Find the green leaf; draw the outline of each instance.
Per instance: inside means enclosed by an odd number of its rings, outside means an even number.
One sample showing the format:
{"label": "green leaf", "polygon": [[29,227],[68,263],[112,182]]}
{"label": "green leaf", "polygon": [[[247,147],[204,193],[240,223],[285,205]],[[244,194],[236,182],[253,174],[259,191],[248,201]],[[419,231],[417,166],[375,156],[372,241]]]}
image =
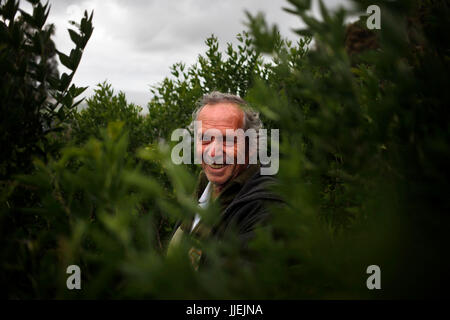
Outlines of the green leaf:
{"label": "green leaf", "polygon": [[68,87],[72,79],[72,76],[70,76],[66,73],[63,73],[60,79],[60,85],[59,90],[62,91],[66,90]]}
{"label": "green leaf", "polygon": [[82,47],[82,39],[80,35],[75,31],[72,29],[68,29],[69,34],[71,39],[77,46],[78,47]]}
{"label": "green leaf", "polygon": [[[5,4],[2,5],[1,9],[2,9],[1,13],[4,18],[9,20],[12,21],[14,20],[16,14],[19,9],[19,2],[17,2],[14,0],[7,0]],[[23,15],[22,10],[20,10],[20,11]]]}
{"label": "green leaf", "polygon": [[68,56],[61,52],[57,50],[58,51],[56,51],[59,57],[60,61],[64,66],[73,71],[75,69],[73,63],[72,59]]}

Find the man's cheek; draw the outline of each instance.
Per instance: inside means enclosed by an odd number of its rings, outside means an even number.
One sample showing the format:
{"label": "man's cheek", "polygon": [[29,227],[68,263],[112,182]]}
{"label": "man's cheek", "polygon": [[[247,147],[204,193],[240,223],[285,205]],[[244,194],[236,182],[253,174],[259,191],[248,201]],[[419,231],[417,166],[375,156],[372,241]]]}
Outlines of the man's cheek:
{"label": "man's cheek", "polygon": [[203,163],[203,156],[202,158],[203,150],[203,146],[201,145],[197,145],[195,149],[196,155],[197,158],[202,160]]}
{"label": "man's cheek", "polygon": [[237,144],[236,148],[235,153],[236,164],[245,164],[245,160],[246,156],[245,151],[246,151],[244,142],[240,144]]}
{"label": "man's cheek", "polygon": [[235,151],[233,147],[224,147],[223,152],[224,160],[224,164],[234,164],[235,162]]}

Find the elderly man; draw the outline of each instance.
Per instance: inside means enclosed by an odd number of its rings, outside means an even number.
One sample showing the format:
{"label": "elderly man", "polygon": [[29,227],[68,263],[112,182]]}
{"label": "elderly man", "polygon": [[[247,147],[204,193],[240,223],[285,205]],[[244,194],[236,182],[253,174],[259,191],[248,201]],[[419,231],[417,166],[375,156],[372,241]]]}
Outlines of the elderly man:
{"label": "elderly man", "polygon": [[[193,115],[193,123],[200,124],[196,126],[191,124],[191,128],[197,129],[196,154],[202,156],[201,162],[202,170],[200,174],[196,194],[200,207],[205,207],[212,201],[216,201],[220,208],[220,217],[215,225],[207,226],[201,222],[198,214],[194,218],[182,222],[177,225],[169,245],[169,250],[176,244],[183,235],[190,234],[199,239],[215,238],[219,240],[236,233],[243,249],[252,237],[255,228],[268,218],[268,204],[280,202],[279,198],[268,189],[269,185],[275,182],[273,176],[261,175],[259,164],[249,161],[255,145],[251,143],[249,136],[245,139],[237,139],[236,131],[245,132],[253,130],[257,134],[262,127],[259,115],[250,108],[244,100],[237,96],[218,92],[214,92],[203,97]],[[193,248],[190,253],[193,263],[199,260],[202,253],[200,249]]]}

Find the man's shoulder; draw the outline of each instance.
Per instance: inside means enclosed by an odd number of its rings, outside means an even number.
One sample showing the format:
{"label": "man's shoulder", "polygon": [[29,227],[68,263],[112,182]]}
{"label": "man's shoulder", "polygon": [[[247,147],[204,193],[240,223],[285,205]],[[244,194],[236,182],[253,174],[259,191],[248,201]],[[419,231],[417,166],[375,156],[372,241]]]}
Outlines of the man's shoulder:
{"label": "man's shoulder", "polygon": [[238,203],[258,201],[266,202],[277,201],[282,201],[281,197],[276,192],[278,181],[277,176],[269,175],[261,175],[261,171],[257,170],[245,183],[240,191],[236,196],[233,202]]}
{"label": "man's shoulder", "polygon": [[233,224],[240,229],[250,230],[258,223],[267,219],[270,214],[270,207],[274,204],[282,204],[283,200],[275,191],[278,180],[273,176],[261,175],[258,169],[247,181],[231,203],[225,210],[223,214],[223,223],[227,224]]}

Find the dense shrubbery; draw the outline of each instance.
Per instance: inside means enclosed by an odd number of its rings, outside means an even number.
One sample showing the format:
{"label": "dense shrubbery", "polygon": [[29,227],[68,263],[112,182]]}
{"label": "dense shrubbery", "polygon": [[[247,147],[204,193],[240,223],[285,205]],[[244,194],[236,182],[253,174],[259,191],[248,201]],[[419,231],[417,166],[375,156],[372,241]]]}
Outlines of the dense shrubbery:
{"label": "dense shrubbery", "polygon": [[[2,151],[0,157],[0,196],[1,200],[0,235],[2,244],[1,257],[1,280],[2,294],[12,297],[28,296],[32,283],[35,287],[39,281],[30,279],[30,272],[38,274],[41,279],[51,275],[51,266],[45,264],[36,264],[50,248],[54,247],[44,235],[45,224],[42,216],[21,210],[26,207],[37,207],[41,204],[35,192],[26,186],[17,184],[14,175],[33,172],[32,158],[36,157],[45,160],[47,156],[56,156],[64,140],[59,132],[63,130],[79,102],[73,100],[85,90],[70,84],[81,58],[84,49],[92,33],[92,15],[85,14],[79,25],[74,23],[77,30],[69,30],[69,34],[75,46],[68,55],[57,50],[51,38],[54,31],[53,25],[45,25],[49,12],[49,5],[43,5],[38,1],[31,1],[34,10],[31,15],[20,9],[17,1],[2,1],[0,9],[0,135]],[[60,75],[57,69],[56,57],[71,71]],[[43,247],[34,245],[39,242]]]}
{"label": "dense shrubbery", "polygon": [[[1,20],[0,29],[1,53],[0,60],[1,72],[0,117],[1,121],[0,132],[2,151],[0,161],[0,179],[9,179],[12,174],[30,171],[31,157],[38,154],[44,157],[46,153],[54,151],[47,138],[48,133],[59,130],[79,102],[74,103],[74,99],[86,89],[69,85],[81,59],[83,50],[92,33],[91,17],[86,14],[78,27],[78,32],[71,29],[69,33],[75,45],[69,56],[57,51],[51,37],[54,32],[54,26],[45,24],[49,11],[49,5],[44,6],[37,1],[33,1],[33,14],[31,15],[19,9],[19,4],[14,1],[2,1],[0,16]],[[70,70],[70,74],[64,73],[60,76],[57,68],[56,55],[58,55],[61,63]]]}
{"label": "dense shrubbery", "polygon": [[134,153],[138,148],[148,144],[152,140],[150,135],[145,126],[145,117],[141,114],[142,108],[133,104],[128,104],[125,95],[122,91],[115,95],[111,85],[105,82],[97,87],[93,96],[87,99],[87,108],[75,113],[73,121],[71,124],[71,133],[73,137],[73,141],[77,144],[85,142],[91,137],[100,138],[102,128],[106,128],[108,123],[120,121],[125,125],[124,129],[128,131],[130,136],[130,142],[128,148],[129,152]]}
{"label": "dense shrubbery", "polygon": [[[249,32],[238,36],[241,44],[236,52],[230,45],[224,60],[214,37],[207,40],[208,52],[188,69],[181,63],[172,66],[172,76],[153,88],[154,97],[148,105],[150,115],[142,117],[137,106],[128,103],[122,93],[115,95],[109,84],[102,84],[88,101],[88,108],[60,122],[68,128],[62,133],[53,132],[48,141],[64,142],[67,146],[35,159],[32,174],[24,169],[14,171],[14,180],[3,181],[1,192],[1,285],[8,298],[312,298],[380,298],[438,296],[444,287],[439,276],[449,267],[443,248],[449,218],[448,177],[446,166],[450,159],[448,122],[449,40],[444,28],[448,5],[443,1],[382,2],[382,30],[368,31],[362,22],[344,26],[345,11],[330,12],[321,5],[322,22],[308,16],[310,1],[290,0],[292,13],[302,18],[306,25],[296,45],[286,41],[260,17],[249,16]],[[260,230],[252,244],[252,262],[242,260],[232,242],[203,244],[210,263],[198,273],[194,271],[186,254],[189,242],[169,256],[163,254],[172,222],[199,210],[191,196],[195,183],[195,169],[175,165],[171,162],[168,142],[172,129],[188,125],[197,98],[212,90],[238,93],[260,110],[268,126],[280,129],[280,166],[278,191],[288,205],[274,210],[270,226]],[[382,291],[369,291],[366,287],[366,267],[373,264],[380,265],[382,272]],[[66,290],[66,266],[78,264],[82,271],[82,291]],[[2,80],[2,100],[15,94],[22,97],[17,88]],[[216,208],[202,212],[205,222],[217,216]],[[10,148],[23,148],[20,140],[9,141]],[[261,52],[272,56],[272,63],[263,63]],[[369,2],[357,1],[359,8],[364,12]],[[19,126],[21,122],[10,117],[11,125]],[[6,5],[1,7],[4,18],[8,9]],[[2,160],[3,169],[13,164]],[[16,200],[26,195],[27,203]],[[5,48],[16,48],[6,41]],[[3,48],[0,58],[7,56]]]}

